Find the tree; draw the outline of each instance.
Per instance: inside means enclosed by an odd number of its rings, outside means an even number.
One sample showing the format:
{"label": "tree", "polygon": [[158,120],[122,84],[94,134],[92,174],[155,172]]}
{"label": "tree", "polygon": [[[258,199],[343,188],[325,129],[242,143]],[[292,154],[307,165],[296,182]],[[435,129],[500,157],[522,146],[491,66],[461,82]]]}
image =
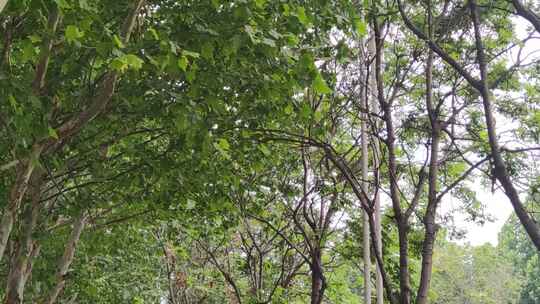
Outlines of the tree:
{"label": "tree", "polygon": [[517,297],[521,288],[520,282],[521,278],[516,272],[510,260],[501,255],[498,249],[488,244],[477,247],[463,246],[441,242],[439,249],[434,259],[433,284],[430,300],[434,303],[471,303],[518,303]]}

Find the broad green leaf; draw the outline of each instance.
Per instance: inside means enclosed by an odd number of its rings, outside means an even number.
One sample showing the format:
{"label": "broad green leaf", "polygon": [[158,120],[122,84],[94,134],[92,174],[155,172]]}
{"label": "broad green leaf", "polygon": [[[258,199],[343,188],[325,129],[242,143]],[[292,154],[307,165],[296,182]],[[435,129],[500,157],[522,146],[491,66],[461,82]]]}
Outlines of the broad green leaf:
{"label": "broad green leaf", "polygon": [[229,143],[225,138],[221,138],[218,142],[218,146],[222,149],[228,151],[230,147]]}
{"label": "broad green leaf", "polygon": [[129,54],[125,55],[127,65],[132,68],[136,70],[139,70],[144,62],[142,59],[137,56],[133,54]]}
{"label": "broad green leaf", "polygon": [[65,37],[67,42],[70,43],[77,41],[84,36],[84,32],[80,31],[78,27],[73,25],[68,25],[66,28],[65,33]]}
{"label": "broad green leaf", "polygon": [[124,60],[125,59],[120,57],[118,58],[113,59],[110,65],[113,70],[120,72],[124,72],[127,68],[128,67],[127,62]]}
{"label": "broad green leaf", "polygon": [[309,24],[310,23],[305,11],[305,8],[301,6],[300,6],[298,7],[297,8],[296,15],[298,19],[304,26],[308,26]]}
{"label": "broad green leaf", "polygon": [[360,37],[364,37],[367,33],[367,27],[366,22],[360,19],[355,19],[354,23],[356,31],[356,32]]}
{"label": "broad green leaf", "polygon": [[189,62],[187,56],[183,55],[178,60],[178,65],[184,72],[188,69],[187,68]]}
{"label": "broad green leaf", "polygon": [[317,73],[312,85],[314,90],[318,93],[321,94],[328,94],[332,93],[332,90],[328,86],[325,81],[322,77],[320,73]]}

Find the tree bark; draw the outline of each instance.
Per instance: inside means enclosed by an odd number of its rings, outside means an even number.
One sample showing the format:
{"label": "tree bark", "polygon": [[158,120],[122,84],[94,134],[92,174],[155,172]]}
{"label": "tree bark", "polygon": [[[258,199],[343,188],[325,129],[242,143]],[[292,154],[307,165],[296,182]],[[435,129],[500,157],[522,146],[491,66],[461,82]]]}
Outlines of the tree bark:
{"label": "tree bark", "polygon": [[[12,186],[8,204],[4,210],[2,219],[0,222],[0,261],[2,260],[5,250],[17,212],[28,187],[28,181],[35,167],[41,153],[43,149],[41,145],[35,144],[32,148],[30,155],[27,160],[20,162],[16,169],[17,178]],[[36,69],[32,87],[34,95],[39,96],[44,83],[49,61],[50,53],[53,43],[53,38],[49,37],[44,40],[40,53],[40,59]],[[52,36],[56,31],[60,16],[58,9],[55,4],[49,16],[47,27]],[[0,13],[3,7],[0,1]],[[3,5],[8,2],[4,1]]]}
{"label": "tree bark", "polygon": [[[363,193],[368,193],[368,164],[369,160],[368,151],[367,121],[368,117],[368,105],[365,86],[360,89],[360,107],[365,109],[361,115],[361,168],[362,178],[361,185]],[[364,304],[371,304],[371,265],[370,244],[369,215],[367,210],[361,208],[363,215],[363,223],[362,227],[363,231],[363,267],[364,289]],[[360,78],[367,83],[367,79],[364,67],[366,61],[363,57],[360,63],[361,73]]]}
{"label": "tree bark", "polygon": [[323,273],[321,255],[321,251],[319,248],[315,248],[311,254],[311,304],[318,304],[322,303],[323,298],[325,289],[325,279]]}
{"label": "tree bark", "polygon": [[0,13],[2,12],[6,5],[8,0],[0,0]]}
{"label": "tree bark", "polygon": [[[377,84],[375,74],[375,62],[371,59],[368,78],[367,80],[368,84],[367,90],[368,103],[366,107],[369,111],[373,111],[374,113],[378,113],[380,109],[379,109],[377,93]],[[380,197],[377,190],[375,192],[373,209],[374,209],[375,238],[373,240],[374,246],[378,249],[374,252],[379,252],[382,256],[382,231],[381,214]],[[384,300],[384,286],[381,268],[377,262],[376,264],[376,290],[377,304],[383,304]],[[373,155],[372,168],[380,168],[380,142],[378,138],[374,136],[372,145],[373,147]],[[371,58],[375,56],[376,52],[375,38],[373,35],[368,43],[368,57]],[[376,120],[374,123],[375,132],[378,132],[380,126]],[[378,173],[374,178],[378,185],[379,178]]]}
{"label": "tree bark", "polygon": [[407,217],[403,215],[401,207],[400,194],[398,186],[397,173],[397,162],[395,148],[395,143],[396,139],[393,121],[391,104],[385,100],[383,87],[382,68],[382,53],[384,41],[380,31],[379,25],[374,21],[374,28],[376,44],[375,69],[375,75],[377,82],[377,95],[380,106],[383,111],[383,118],[386,128],[387,137],[385,141],[388,153],[388,171],[390,183],[390,195],[396,223],[398,228],[400,261],[399,273],[400,285],[400,304],[409,304],[411,301],[411,291],[409,267],[408,246],[408,232],[409,226]]}
{"label": "tree bark", "polygon": [[29,180],[33,172],[37,162],[38,157],[41,152],[41,147],[35,145],[28,160],[22,162],[16,167],[17,177],[11,189],[7,206],[4,208],[2,218],[0,222],[0,261],[2,260],[12,229],[16,216],[28,187]]}
{"label": "tree bark", "polygon": [[86,224],[87,216],[84,211],[78,217],[73,225],[73,228],[65,247],[64,252],[59,262],[59,266],[56,275],[56,283],[48,295],[43,302],[45,304],[52,304],[56,302],[60,294],[64,288],[66,283],[66,277],[68,273],[69,268],[73,261],[76,248],[78,243],[80,239],[81,234]]}
{"label": "tree bark", "polygon": [[4,303],[22,303],[24,294],[24,289],[31,272],[34,258],[39,251],[39,246],[33,238],[34,231],[37,221],[39,213],[41,193],[41,188],[44,176],[42,171],[38,169],[34,171],[29,182],[30,186],[29,194],[31,203],[27,208],[25,215],[25,223],[23,233],[18,240],[14,240],[14,251],[11,260],[7,281]]}
{"label": "tree bark", "polygon": [[[430,286],[432,271],[432,260],[434,244],[436,238],[437,228],[435,221],[437,209],[439,201],[437,195],[439,162],[439,151],[441,127],[439,120],[439,116],[433,104],[433,95],[432,91],[433,85],[433,51],[429,48],[426,64],[426,107],[428,112],[431,128],[431,145],[428,184],[428,203],[423,220],[425,229],[422,251],[422,263],[420,281],[418,290],[416,304],[426,304],[428,301],[428,293]],[[428,0],[428,35],[431,40],[432,34],[431,17],[431,2]]]}

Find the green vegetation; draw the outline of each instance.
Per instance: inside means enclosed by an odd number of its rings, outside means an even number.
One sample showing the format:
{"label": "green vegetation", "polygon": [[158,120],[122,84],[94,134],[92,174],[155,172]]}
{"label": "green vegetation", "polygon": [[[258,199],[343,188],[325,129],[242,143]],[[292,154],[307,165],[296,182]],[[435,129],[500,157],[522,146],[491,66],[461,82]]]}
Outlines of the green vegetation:
{"label": "green vegetation", "polygon": [[[260,304],[299,303],[484,304],[531,304],[540,302],[540,164],[540,56],[536,54],[540,30],[540,7],[534,1],[472,0],[463,1],[231,0],[0,0],[0,101],[0,245],[0,293],[3,303],[160,303],[183,304],[207,303]],[[479,191],[496,191],[515,210],[499,234],[499,245],[458,245],[463,233],[454,223],[457,216],[479,225],[491,220],[494,205],[476,198]]]}

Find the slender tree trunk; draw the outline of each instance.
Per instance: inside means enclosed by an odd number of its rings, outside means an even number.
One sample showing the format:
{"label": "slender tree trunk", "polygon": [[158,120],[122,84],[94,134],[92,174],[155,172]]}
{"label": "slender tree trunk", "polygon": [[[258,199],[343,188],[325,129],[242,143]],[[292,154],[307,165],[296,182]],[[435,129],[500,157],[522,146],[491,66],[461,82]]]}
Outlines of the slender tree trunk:
{"label": "slender tree trunk", "polygon": [[[375,74],[375,63],[372,59],[371,61],[368,78],[367,80],[368,84],[366,97],[368,98],[367,103],[367,109],[375,113],[379,113],[379,109],[377,93],[377,84]],[[375,237],[373,240],[374,244],[377,248],[376,252],[382,253],[382,233],[381,214],[380,197],[377,192],[374,198],[374,211]],[[384,287],[382,273],[379,264],[376,264],[376,288],[377,304],[383,304],[384,300]],[[374,136],[372,145],[373,147],[373,159],[372,164],[373,168],[379,168],[380,164],[380,143],[377,137]],[[373,35],[368,43],[368,58],[374,58],[376,51],[375,38]],[[374,127],[376,133],[379,129],[379,125],[376,121]],[[378,181],[379,177],[378,175],[374,177]]]}
{"label": "slender tree trunk", "polygon": [[32,152],[30,159],[24,161],[18,165],[16,169],[17,173],[16,179],[11,189],[7,206],[4,208],[2,217],[0,221],[0,261],[2,260],[16,216],[28,187],[29,180],[36,165],[37,159],[41,151],[41,147],[35,147]]}
{"label": "slender tree trunk", "polygon": [[325,287],[325,281],[323,273],[321,255],[321,251],[319,248],[315,248],[312,253],[311,262],[312,263],[311,268],[311,304],[318,304],[322,303]]}
{"label": "slender tree trunk", "polygon": [[[426,104],[431,126],[431,145],[428,184],[428,203],[425,215],[423,220],[425,229],[425,233],[422,250],[422,264],[420,282],[417,295],[417,304],[426,304],[428,301],[428,293],[430,285],[432,270],[432,260],[434,244],[436,237],[437,229],[435,221],[438,204],[437,194],[439,165],[438,163],[441,127],[438,114],[433,104],[432,81],[433,55],[433,51],[429,48],[426,66]],[[431,37],[431,3],[428,1],[428,37]]]}
{"label": "slender tree trunk", "polygon": [[480,82],[476,85],[480,91],[482,98],[490,148],[494,166],[492,173],[496,179],[500,182],[507,196],[510,200],[516,214],[536,248],[540,251],[540,227],[530,215],[522,203],[518,193],[511,180],[507,170],[505,162],[502,157],[498,140],[492,103],[492,96],[488,86],[487,62],[486,58],[480,30],[480,22],[477,8],[476,1],[470,0],[469,4],[475,32],[476,47],[478,63],[480,71]]}
{"label": "slender tree trunk", "polygon": [[377,82],[377,95],[379,103],[383,111],[383,120],[385,121],[387,137],[385,141],[388,153],[388,171],[390,183],[390,194],[394,215],[398,230],[399,241],[400,265],[399,275],[400,283],[400,304],[409,304],[411,301],[411,291],[409,267],[408,246],[408,228],[409,230],[408,218],[404,216],[401,207],[400,194],[398,186],[397,167],[397,162],[395,148],[395,142],[396,140],[392,114],[392,105],[385,100],[383,87],[382,68],[382,54],[384,41],[380,31],[379,25],[374,21],[374,28],[376,44],[375,69],[375,74]]}
{"label": "slender tree trunk", "polygon": [[11,259],[5,294],[4,303],[22,303],[23,299],[25,285],[30,275],[32,268],[34,258],[39,251],[39,246],[33,238],[33,235],[39,213],[41,193],[41,188],[44,176],[40,169],[36,169],[30,179],[29,186],[30,188],[29,193],[31,204],[26,208],[25,217],[25,221],[23,233],[18,240],[14,240],[14,251]]}
{"label": "slender tree trunk", "polygon": [[[27,160],[21,161],[16,170],[17,177],[11,188],[8,204],[4,209],[2,218],[0,222],[0,261],[2,260],[5,250],[19,207],[28,187],[28,181],[34,169],[43,149],[42,144],[35,144],[32,148],[30,155]],[[32,87],[34,95],[39,96],[40,92],[44,85],[47,70],[51,51],[53,44],[53,38],[49,37],[45,39],[41,48],[39,62],[36,69]],[[55,5],[51,11],[48,20],[47,28],[53,35],[56,31],[60,16],[57,6]],[[0,12],[7,1],[0,2]]]}
{"label": "slender tree trunk", "polygon": [[0,13],[2,12],[6,5],[8,0],[0,0]]}
{"label": "slender tree trunk", "polygon": [[56,284],[52,289],[49,294],[45,299],[43,303],[46,304],[52,304],[56,302],[66,283],[66,276],[68,273],[69,268],[73,261],[76,248],[78,243],[80,239],[81,234],[86,224],[87,216],[84,211],[78,217],[74,223],[70,236],[67,242],[65,247],[64,252],[59,262],[58,269],[56,276]]}
{"label": "slender tree trunk", "polygon": [[[367,121],[368,117],[366,89],[365,87],[361,87],[360,94],[360,106],[364,109],[364,113],[361,113],[361,162],[362,180],[361,185],[363,193],[368,193],[368,164],[369,160],[368,151]],[[371,304],[371,267],[370,244],[369,215],[367,210],[363,210],[363,223],[362,227],[363,231],[363,262],[364,294],[364,304]],[[364,65],[367,60],[362,58],[360,65],[362,82],[367,81]]]}

